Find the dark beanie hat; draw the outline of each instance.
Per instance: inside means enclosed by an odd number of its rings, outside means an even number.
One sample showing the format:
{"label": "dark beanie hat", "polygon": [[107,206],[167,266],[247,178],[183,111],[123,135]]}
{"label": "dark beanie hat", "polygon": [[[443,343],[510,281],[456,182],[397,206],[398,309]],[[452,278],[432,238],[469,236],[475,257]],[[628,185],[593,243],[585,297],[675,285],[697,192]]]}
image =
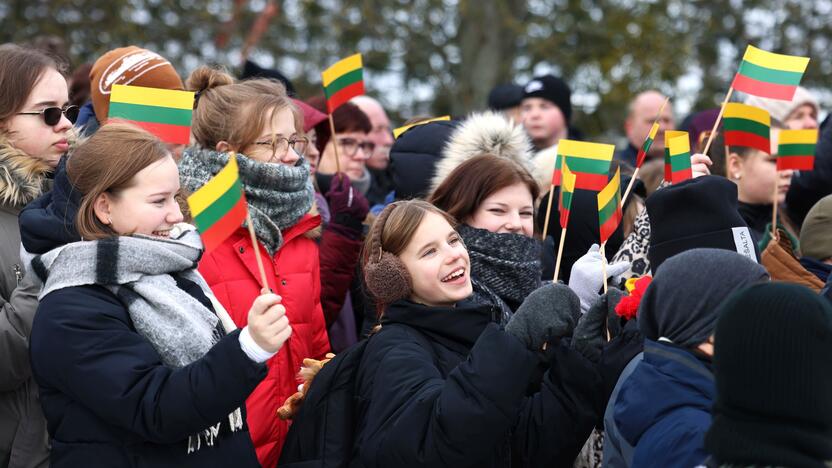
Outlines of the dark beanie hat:
{"label": "dark beanie hat", "polygon": [[724,177],[714,176],[702,176],[663,188],[657,191],[645,201],[651,229],[648,254],[651,270],[655,273],[663,262],[672,256],[693,248],[719,248],[741,253],[749,258],[759,260],[759,255],[746,223],[738,212],[738,202],[736,185]]}
{"label": "dark beanie hat", "polygon": [[292,97],[296,95],[296,91],[291,81],[281,72],[275,69],[269,69],[261,67],[252,61],[247,59],[244,64],[243,69],[240,75],[240,80],[245,80],[253,78],[265,78],[279,80],[285,87],[288,95]]}
{"label": "dark beanie hat", "polygon": [[832,459],[832,337],[832,306],[805,287],[782,283],[770,283],[751,287],[737,294],[725,303],[716,328],[714,362],[717,394],[712,425],[705,438],[705,447],[720,464],[753,466],[822,467]]}
{"label": "dark beanie hat", "polygon": [[392,174],[394,188],[397,200],[406,200],[414,198],[426,198],[429,194],[437,163],[443,156],[443,150],[458,126],[460,121],[453,120],[449,121],[437,121],[411,127],[397,138],[390,150],[390,170]]}
{"label": "dark beanie hat", "polygon": [[638,319],[640,331],[648,339],[656,341],[663,337],[678,345],[689,349],[707,341],[716,327],[719,306],[734,292],[744,287],[766,280],[769,275],[762,266],[737,253],[719,249],[693,249],[675,256],[664,263],[658,270],[646,291],[639,306]]}
{"label": "dark beanie hat", "polygon": [[535,97],[542,98],[550,101],[556,105],[562,112],[567,123],[571,120],[572,109],[571,100],[571,91],[567,83],[560,78],[550,75],[544,75],[532,79],[524,88],[523,99]]}
{"label": "dark beanie hat", "polygon": [[490,92],[488,98],[488,105],[489,109],[499,111],[512,108],[520,105],[524,96],[524,92],[523,87],[515,84],[501,84],[494,87]]}

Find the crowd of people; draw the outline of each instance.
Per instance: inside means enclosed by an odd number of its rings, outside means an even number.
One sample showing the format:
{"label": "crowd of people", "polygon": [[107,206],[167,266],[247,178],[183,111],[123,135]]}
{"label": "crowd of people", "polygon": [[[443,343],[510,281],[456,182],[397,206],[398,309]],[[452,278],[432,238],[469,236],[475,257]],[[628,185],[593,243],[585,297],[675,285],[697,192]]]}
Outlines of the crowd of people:
{"label": "crowd of people", "polygon": [[[682,120],[657,90],[646,90],[633,98],[621,128],[625,143],[614,155],[609,174],[622,171],[622,193],[635,176],[620,224],[601,250],[596,192],[575,189],[562,254],[560,214],[552,178],[559,141],[586,139],[574,124],[569,83],[551,74],[494,88],[483,110],[446,121],[413,115],[410,128],[394,139],[391,121],[379,100],[360,95],[328,115],[325,96],[298,96],[284,74],[247,63],[239,77],[219,67],[199,66],[183,78],[161,54],[135,46],[118,47],[69,74],[66,60],[34,47],[5,43],[0,52],[0,467],[226,466],[475,467],[820,467],[832,465],[832,279],[832,128],[811,92],[800,87],[791,101],[737,97],[770,113],[772,142],[781,128],[818,130],[814,171],[776,170],[777,152],[725,145],[716,109],[698,110]],[[113,84],[194,91],[190,145],[169,144],[128,121],[107,118]],[[185,200],[234,159],[250,219],[216,247],[206,252]],[[690,132],[692,179],[673,184],[664,179],[664,131],[676,129]],[[661,129],[637,173],[637,155],[655,120]],[[286,401],[296,402],[288,419],[282,414]],[[316,375],[301,371],[324,360]]]}

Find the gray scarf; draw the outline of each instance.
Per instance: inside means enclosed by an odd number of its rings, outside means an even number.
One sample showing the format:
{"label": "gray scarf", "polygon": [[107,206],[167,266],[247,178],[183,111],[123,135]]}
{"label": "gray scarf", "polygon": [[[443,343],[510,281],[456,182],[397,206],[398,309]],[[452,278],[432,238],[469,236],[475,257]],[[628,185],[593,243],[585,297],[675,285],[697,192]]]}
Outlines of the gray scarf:
{"label": "gray scarf", "polygon": [[[33,258],[31,262],[32,270],[43,284],[39,299],[56,290],[83,285],[100,285],[112,292],[125,304],[136,331],[150,342],[166,366],[181,368],[203,357],[220,339],[225,331],[217,315],[198,300],[180,289],[171,275],[175,274],[195,283],[210,297],[210,288],[195,268],[202,254],[202,244],[197,231],[187,230],[174,238],[164,239],[139,235],[70,243]],[[189,453],[201,446],[200,435],[211,445],[220,423],[189,439]],[[242,413],[237,409],[228,416],[232,432],[242,428]]]}
{"label": "gray scarf", "polygon": [[[282,231],[292,226],[312,208],[314,190],[310,177],[310,167],[307,161],[302,158],[292,167],[278,163],[261,163],[237,152],[237,159],[241,181],[257,238],[263,243],[269,254],[273,255],[282,246],[283,240]],[[179,163],[180,179],[184,188],[192,192],[197,190],[222,169],[228,161],[229,153],[214,151],[197,146],[193,146],[185,149]]]}
{"label": "gray scarf", "polygon": [[472,276],[475,286],[478,282],[486,293],[493,292],[514,312],[531,292],[541,286],[542,269],[540,257],[542,249],[538,240],[519,234],[495,233],[463,224],[458,226],[457,230],[462,237],[470,255]]}

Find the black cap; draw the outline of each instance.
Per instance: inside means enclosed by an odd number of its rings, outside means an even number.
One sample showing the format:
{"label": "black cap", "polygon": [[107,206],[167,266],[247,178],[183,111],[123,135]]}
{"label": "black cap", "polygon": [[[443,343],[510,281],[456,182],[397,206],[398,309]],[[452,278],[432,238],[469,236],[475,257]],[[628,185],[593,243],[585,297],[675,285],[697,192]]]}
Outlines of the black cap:
{"label": "black cap", "polygon": [[499,111],[512,108],[520,105],[524,95],[524,91],[522,86],[514,84],[499,84],[490,91],[488,98],[488,107],[492,110]]}
{"label": "black cap", "polygon": [[568,85],[560,78],[550,75],[544,75],[532,79],[524,88],[523,98],[539,97],[550,101],[556,105],[562,112],[567,123],[570,121],[572,112],[571,97],[571,91]]}
{"label": "black cap", "polygon": [[397,200],[405,200],[415,198],[427,198],[437,162],[443,157],[442,152],[459,122],[451,119],[451,121],[437,121],[411,127],[397,138],[390,151],[390,168]]}
{"label": "black cap", "polygon": [[263,68],[250,60],[246,60],[240,78],[242,80],[253,78],[265,78],[278,80],[286,87],[287,93],[290,97],[296,96],[296,92],[294,87],[290,80],[286,76],[276,69],[269,69]]}

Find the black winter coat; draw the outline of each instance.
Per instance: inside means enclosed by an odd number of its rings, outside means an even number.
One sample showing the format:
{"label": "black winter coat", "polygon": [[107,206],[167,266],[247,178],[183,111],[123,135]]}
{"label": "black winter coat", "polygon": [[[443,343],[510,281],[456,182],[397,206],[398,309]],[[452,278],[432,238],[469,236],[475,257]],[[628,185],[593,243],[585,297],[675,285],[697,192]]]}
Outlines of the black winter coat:
{"label": "black winter coat", "polygon": [[550,367],[537,392],[527,395],[527,389],[540,362],[538,355],[530,351],[517,339],[490,322],[493,312],[490,307],[461,306],[454,308],[427,307],[407,301],[401,301],[389,306],[382,321],[383,329],[369,339],[358,374],[358,425],[356,442],[358,457],[351,466],[380,467],[454,467],[565,466],[570,465],[590,433],[598,411],[595,406],[600,383],[590,363],[563,345],[555,346]]}

